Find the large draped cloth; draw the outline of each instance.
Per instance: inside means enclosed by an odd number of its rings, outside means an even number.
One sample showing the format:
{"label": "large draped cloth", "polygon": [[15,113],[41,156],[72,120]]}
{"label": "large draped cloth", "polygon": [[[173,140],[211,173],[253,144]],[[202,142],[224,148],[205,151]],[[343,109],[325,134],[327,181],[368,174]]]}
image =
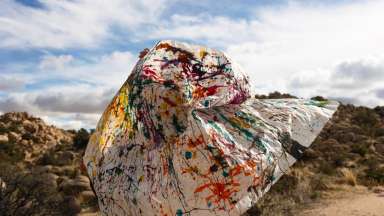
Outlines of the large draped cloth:
{"label": "large draped cloth", "polygon": [[96,193],[101,211],[106,215],[180,216],[185,215],[240,215],[257,202],[300,156],[306,148],[308,148],[337,108],[337,102],[299,99],[254,99],[250,94],[249,80],[238,65],[222,52],[209,48],[173,41],[160,41],[144,57],[140,58],[129,77],[112,100],[104,112],[88,144],[84,158],[84,162]]}

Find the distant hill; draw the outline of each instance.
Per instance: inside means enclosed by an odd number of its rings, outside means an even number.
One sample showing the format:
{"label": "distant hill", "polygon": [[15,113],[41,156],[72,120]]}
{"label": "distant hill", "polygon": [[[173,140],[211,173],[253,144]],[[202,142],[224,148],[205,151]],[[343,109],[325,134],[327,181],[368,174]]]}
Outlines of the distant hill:
{"label": "distant hill", "polygon": [[[81,162],[81,158],[90,135],[87,130],[69,131],[47,125],[39,118],[33,117],[26,113],[7,113],[0,116],[0,203],[1,215],[95,215],[98,211],[97,202]],[[344,186],[353,187],[357,185],[363,185],[369,187],[384,185],[384,107],[369,108],[350,105],[341,105],[338,110],[311,147],[305,152],[304,157],[295,164],[291,169],[254,208],[245,215],[294,215],[294,211],[304,204],[310,203],[322,198],[322,194],[331,190],[338,190]],[[256,95],[259,99],[274,98],[296,98],[292,95],[275,92],[268,95]],[[313,100],[327,100],[318,96]]]}

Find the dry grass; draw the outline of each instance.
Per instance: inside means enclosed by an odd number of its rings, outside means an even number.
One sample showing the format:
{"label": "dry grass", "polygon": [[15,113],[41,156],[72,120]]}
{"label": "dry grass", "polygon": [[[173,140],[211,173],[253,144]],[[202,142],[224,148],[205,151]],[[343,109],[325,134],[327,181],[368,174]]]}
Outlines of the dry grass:
{"label": "dry grass", "polygon": [[340,179],[341,183],[347,184],[352,186],[356,186],[357,184],[357,178],[355,174],[354,175],[353,171],[347,168],[342,168],[340,171],[340,173],[342,178]]}

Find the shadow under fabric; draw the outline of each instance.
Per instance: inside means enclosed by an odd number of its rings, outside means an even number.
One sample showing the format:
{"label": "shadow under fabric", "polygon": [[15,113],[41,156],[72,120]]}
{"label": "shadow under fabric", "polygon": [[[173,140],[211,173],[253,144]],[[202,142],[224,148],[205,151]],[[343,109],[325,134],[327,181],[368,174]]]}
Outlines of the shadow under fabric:
{"label": "shadow under fabric", "polygon": [[137,63],[129,77],[105,110],[88,144],[84,158],[84,162],[98,198],[100,208],[103,214],[110,215],[180,216],[185,215],[240,215],[256,203],[310,145],[338,107],[337,102],[296,99],[270,99],[260,100],[251,98],[248,78],[232,60],[222,52],[209,48],[173,41],[160,41],[143,57]]}

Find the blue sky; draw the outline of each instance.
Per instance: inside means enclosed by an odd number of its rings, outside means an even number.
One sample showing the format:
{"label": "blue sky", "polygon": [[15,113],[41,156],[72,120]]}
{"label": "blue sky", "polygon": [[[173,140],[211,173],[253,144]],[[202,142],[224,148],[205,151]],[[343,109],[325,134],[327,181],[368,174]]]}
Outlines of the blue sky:
{"label": "blue sky", "polygon": [[138,54],[143,48],[152,46],[160,39],[173,39],[210,46],[224,51],[243,66],[244,70],[250,75],[253,89],[257,93],[267,93],[275,90],[292,93],[301,97],[320,95],[359,105],[371,106],[384,105],[384,30],[382,26],[384,1],[358,1],[354,0],[328,1],[245,0],[241,1],[221,0],[194,1],[190,0],[146,0],[142,1],[126,0],[70,0],[66,1],[32,0],[1,0],[0,5],[0,112],[17,111],[26,111],[41,117],[50,123],[66,128],[93,128],[106,105],[128,76],[137,59]]}

